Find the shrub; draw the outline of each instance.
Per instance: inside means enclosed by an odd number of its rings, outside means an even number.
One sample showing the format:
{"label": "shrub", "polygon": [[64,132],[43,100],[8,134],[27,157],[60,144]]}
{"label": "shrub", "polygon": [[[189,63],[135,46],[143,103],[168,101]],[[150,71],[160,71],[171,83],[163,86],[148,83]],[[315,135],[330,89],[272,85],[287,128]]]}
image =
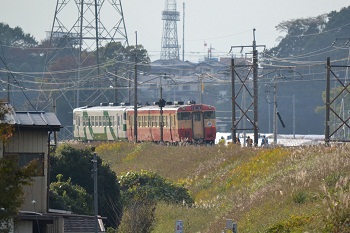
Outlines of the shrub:
{"label": "shrub", "polygon": [[344,232],[349,232],[350,224],[350,195],[349,176],[341,177],[336,183],[334,188],[327,188],[325,184],[321,187],[324,195],[323,202],[327,208],[327,214],[325,218],[326,225],[325,226],[325,230],[329,232],[335,232],[339,233]]}
{"label": "shrub", "polygon": [[142,170],[141,172],[128,172],[119,177],[120,187],[122,198],[124,205],[131,203],[136,200],[140,200],[145,199],[156,201],[163,201],[167,203],[182,204],[183,202],[191,206],[194,202],[189,193],[187,189],[181,185],[177,185],[162,177],[153,172],[150,172]]}
{"label": "shrub", "polygon": [[303,191],[300,191],[296,193],[293,197],[293,199],[294,203],[298,204],[302,204],[306,202],[308,197],[308,194],[307,193]]}
{"label": "shrub", "polygon": [[281,221],[272,227],[266,230],[265,233],[285,233],[296,232],[300,228],[305,225],[309,223],[312,219],[312,217],[306,216],[296,216],[292,215],[290,219]]}
{"label": "shrub", "polygon": [[153,201],[147,200],[138,200],[128,204],[127,208],[124,209],[123,213],[123,217],[120,225],[118,229],[118,233],[131,233],[135,232],[144,233],[149,233],[153,230],[155,223],[155,215],[156,203]]}

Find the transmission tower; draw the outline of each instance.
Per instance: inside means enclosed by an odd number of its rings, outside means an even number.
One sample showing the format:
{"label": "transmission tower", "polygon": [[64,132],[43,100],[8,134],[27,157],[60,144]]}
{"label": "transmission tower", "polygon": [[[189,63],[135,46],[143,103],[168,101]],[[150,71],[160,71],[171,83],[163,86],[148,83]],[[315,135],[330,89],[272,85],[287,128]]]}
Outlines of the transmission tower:
{"label": "transmission tower", "polygon": [[[120,42],[123,46],[128,45],[128,41],[123,13],[121,0],[57,0],[54,18],[51,31],[47,32],[47,37],[50,49],[46,58],[46,72],[48,72],[50,77],[45,77],[45,82],[51,82],[51,88],[56,87],[60,92],[60,96],[55,97],[65,97],[65,91],[68,88],[62,88],[61,83],[65,82],[67,87],[69,82],[69,91],[76,91],[74,102],[70,101],[69,106],[81,106],[82,99],[85,105],[87,101],[93,102],[93,98],[98,95],[101,96],[101,93],[95,92],[96,95],[82,96],[80,90],[88,83],[89,88],[96,87],[100,82],[99,77],[104,76],[100,72],[100,60],[105,55],[98,51],[100,47],[112,42]],[[57,71],[52,68],[52,61],[65,56],[72,59],[69,69],[75,70],[66,74],[64,80],[56,75]],[[46,98],[48,94],[42,93]],[[88,66],[88,71],[84,67]],[[85,71],[81,71],[83,66]]]}
{"label": "transmission tower", "polygon": [[180,19],[180,15],[178,11],[176,9],[176,0],[165,0],[165,9],[162,13],[163,27],[162,46],[161,51],[161,58],[162,60],[166,60],[179,59],[179,49],[178,40],[177,27],[177,23]]}
{"label": "transmission tower", "polygon": [[114,42],[118,42],[124,47],[128,44],[128,40],[123,13],[121,0],[57,0],[51,31],[47,32],[47,40],[48,47],[46,55],[45,68],[41,82],[41,90],[37,98],[37,104],[36,108],[44,110],[52,107],[51,102],[57,103],[57,114],[60,120],[61,111],[71,114],[73,108],[104,102],[113,102],[110,97],[117,90],[112,88],[117,82],[107,74],[115,71],[113,70],[101,69],[102,65],[101,63],[108,52],[110,43]]}

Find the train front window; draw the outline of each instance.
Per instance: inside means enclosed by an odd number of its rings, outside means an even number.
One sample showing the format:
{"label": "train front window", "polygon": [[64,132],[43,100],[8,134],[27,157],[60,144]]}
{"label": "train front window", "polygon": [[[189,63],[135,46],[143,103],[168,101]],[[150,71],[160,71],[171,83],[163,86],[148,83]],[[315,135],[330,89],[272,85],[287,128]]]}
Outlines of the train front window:
{"label": "train front window", "polygon": [[203,115],[204,119],[215,119],[215,111],[207,111],[203,113]]}
{"label": "train front window", "polygon": [[193,113],[194,122],[195,121],[201,121],[201,113],[200,112],[197,112]]}
{"label": "train front window", "polygon": [[191,116],[190,112],[179,112],[178,114],[177,112],[178,120],[191,120]]}

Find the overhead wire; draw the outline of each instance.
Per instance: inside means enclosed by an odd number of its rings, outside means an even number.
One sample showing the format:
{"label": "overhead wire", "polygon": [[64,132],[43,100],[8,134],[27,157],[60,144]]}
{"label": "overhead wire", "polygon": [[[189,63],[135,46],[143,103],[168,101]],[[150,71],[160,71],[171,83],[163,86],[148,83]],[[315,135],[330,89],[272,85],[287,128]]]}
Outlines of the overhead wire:
{"label": "overhead wire", "polygon": [[[23,90],[23,89],[19,84],[17,80],[14,75],[10,72],[9,74],[18,85],[21,91],[27,100],[28,102],[35,111],[37,110],[33,105],[28,97]],[[0,59],[3,64],[7,70],[10,70],[5,60],[4,60],[5,58],[0,57]],[[2,54],[4,54],[3,48],[2,46],[2,42],[0,38],[0,47],[1,45]]]}

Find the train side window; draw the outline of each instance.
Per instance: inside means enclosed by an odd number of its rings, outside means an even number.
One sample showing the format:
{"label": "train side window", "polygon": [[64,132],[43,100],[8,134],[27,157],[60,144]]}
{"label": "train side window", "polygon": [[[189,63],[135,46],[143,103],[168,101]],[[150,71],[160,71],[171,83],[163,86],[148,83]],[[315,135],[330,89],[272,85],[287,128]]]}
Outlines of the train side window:
{"label": "train side window", "polygon": [[140,116],[136,117],[138,118],[137,121],[138,127],[141,127],[142,121],[141,119],[143,118]]}
{"label": "train side window", "polygon": [[75,115],[77,116],[75,116],[76,121],[75,125],[76,123],[76,126],[78,126],[80,125],[80,116]]}
{"label": "train side window", "polygon": [[94,117],[93,116],[89,116],[89,124],[90,126],[94,126]]}

